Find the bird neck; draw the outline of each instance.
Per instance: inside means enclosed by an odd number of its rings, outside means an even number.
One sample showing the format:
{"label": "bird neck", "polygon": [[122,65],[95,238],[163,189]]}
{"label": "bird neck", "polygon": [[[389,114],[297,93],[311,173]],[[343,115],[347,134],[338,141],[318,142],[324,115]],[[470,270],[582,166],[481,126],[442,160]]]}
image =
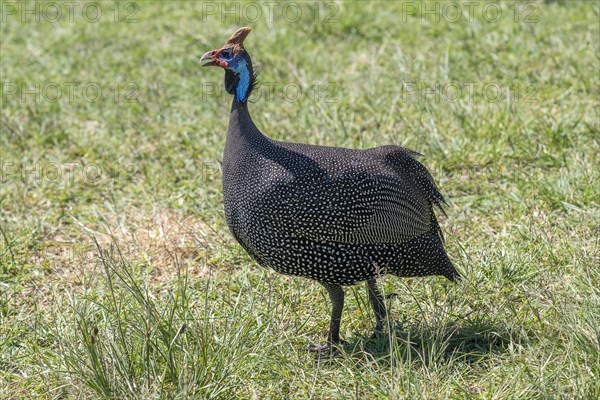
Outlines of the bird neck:
{"label": "bird neck", "polygon": [[245,142],[245,145],[258,145],[270,141],[255,125],[249,113],[247,101],[239,101],[235,96],[231,108],[229,125],[227,139],[228,144],[233,143]]}
{"label": "bird neck", "polygon": [[248,56],[240,60],[230,69],[225,69],[225,87],[228,93],[232,94],[237,101],[242,103],[247,102],[255,83],[255,73],[254,75],[252,64]]}
{"label": "bird neck", "polygon": [[273,140],[264,135],[255,125],[250,116],[247,103],[238,101],[234,98],[232,105],[223,161],[223,176],[233,173],[242,174],[249,173],[249,166],[245,157],[249,154],[260,157],[264,160],[278,165],[294,175],[308,174],[316,179],[326,179],[326,173],[317,162],[301,152],[286,147],[284,143]]}
{"label": "bird neck", "polygon": [[243,61],[241,66],[238,71],[239,79],[236,88],[235,99],[240,102],[247,102],[250,93],[251,85],[252,75],[245,61]]}

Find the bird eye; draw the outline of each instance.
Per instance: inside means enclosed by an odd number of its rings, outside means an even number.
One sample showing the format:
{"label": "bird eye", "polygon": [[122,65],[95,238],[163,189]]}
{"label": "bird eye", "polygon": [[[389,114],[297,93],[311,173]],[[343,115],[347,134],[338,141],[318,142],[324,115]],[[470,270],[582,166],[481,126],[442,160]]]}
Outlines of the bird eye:
{"label": "bird eye", "polygon": [[232,53],[231,49],[226,49],[222,51],[221,55],[225,58],[231,58],[232,54]]}

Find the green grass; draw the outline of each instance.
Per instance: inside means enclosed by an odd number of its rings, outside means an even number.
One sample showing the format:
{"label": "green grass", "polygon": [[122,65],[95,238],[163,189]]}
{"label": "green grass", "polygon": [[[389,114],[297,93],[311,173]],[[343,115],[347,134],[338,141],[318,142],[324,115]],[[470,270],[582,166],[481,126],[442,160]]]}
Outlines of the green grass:
{"label": "green grass", "polygon": [[[0,204],[0,398],[19,399],[100,398],[377,398],[588,399],[600,397],[600,260],[599,245],[600,205],[600,54],[599,3],[592,1],[518,3],[519,17],[515,19],[513,2],[502,3],[503,17],[494,23],[484,18],[480,3],[471,22],[466,16],[456,22],[418,14],[436,3],[344,2],[321,4],[319,17],[302,2],[303,19],[293,23],[276,7],[272,25],[265,16],[250,24],[248,3],[240,2],[241,18],[203,15],[207,3],[185,1],[171,3],[141,2],[130,24],[123,20],[133,9],[120,2],[118,22],[114,22],[114,2],[100,3],[103,17],[96,23],[85,21],[78,6],[70,23],[65,8],[60,22],[39,22],[8,13],[7,6],[22,7],[24,3],[2,2],[0,75],[3,83],[0,140],[2,170]],[[340,357],[318,362],[304,348],[325,338],[330,306],[323,289],[312,281],[281,276],[258,267],[233,240],[224,222],[219,168],[228,120],[229,97],[223,93],[221,71],[199,68],[197,57],[221,44],[242,24],[254,27],[246,46],[262,69],[261,98],[251,104],[252,116],[262,131],[276,139],[359,148],[395,143],[419,151],[450,203],[442,222],[449,255],[465,278],[456,286],[439,277],[382,280],[382,289],[399,295],[390,301],[389,336],[371,341],[367,339],[373,318],[363,285],[348,288],[341,332],[348,343]],[[458,101],[450,101],[447,82],[465,89]],[[482,90],[485,85],[503,89],[499,99]],[[96,86],[104,95],[95,101],[85,100]],[[68,83],[80,82],[69,100]],[[414,94],[414,85],[435,94]],[[54,102],[58,86],[64,96]],[[333,21],[323,21],[333,9]]]}

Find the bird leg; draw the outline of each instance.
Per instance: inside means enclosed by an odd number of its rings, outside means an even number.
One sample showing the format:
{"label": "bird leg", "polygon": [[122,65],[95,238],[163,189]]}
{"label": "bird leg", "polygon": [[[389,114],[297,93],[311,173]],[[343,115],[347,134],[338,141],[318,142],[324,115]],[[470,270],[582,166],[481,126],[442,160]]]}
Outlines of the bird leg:
{"label": "bird leg", "polygon": [[338,345],[340,342],[340,337],[339,333],[340,329],[341,317],[344,304],[344,292],[341,286],[336,284],[320,283],[327,289],[332,305],[332,311],[327,344],[322,346],[312,346],[309,351],[322,353],[330,350],[332,346]]}
{"label": "bird leg", "polygon": [[371,338],[376,338],[383,330],[383,323],[387,315],[384,299],[377,287],[375,278],[370,278],[367,282],[368,287],[367,288],[369,299],[375,314],[376,322],[373,335],[372,334]]}

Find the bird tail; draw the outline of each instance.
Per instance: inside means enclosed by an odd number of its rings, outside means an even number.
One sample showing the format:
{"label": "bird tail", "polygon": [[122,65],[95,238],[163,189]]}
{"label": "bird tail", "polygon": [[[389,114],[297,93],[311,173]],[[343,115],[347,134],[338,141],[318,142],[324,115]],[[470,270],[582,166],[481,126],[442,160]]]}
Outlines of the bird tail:
{"label": "bird tail", "polygon": [[461,275],[458,272],[448,257],[446,252],[444,248],[445,239],[441,228],[434,213],[432,211],[431,221],[435,235],[439,238],[440,256],[440,267],[443,275],[451,281],[453,282],[457,282],[462,279]]}
{"label": "bird tail", "polygon": [[444,276],[448,279],[453,282],[457,282],[461,280],[463,278],[460,274],[456,269],[445,253],[444,255],[444,260],[441,266],[442,268],[442,275]]}

